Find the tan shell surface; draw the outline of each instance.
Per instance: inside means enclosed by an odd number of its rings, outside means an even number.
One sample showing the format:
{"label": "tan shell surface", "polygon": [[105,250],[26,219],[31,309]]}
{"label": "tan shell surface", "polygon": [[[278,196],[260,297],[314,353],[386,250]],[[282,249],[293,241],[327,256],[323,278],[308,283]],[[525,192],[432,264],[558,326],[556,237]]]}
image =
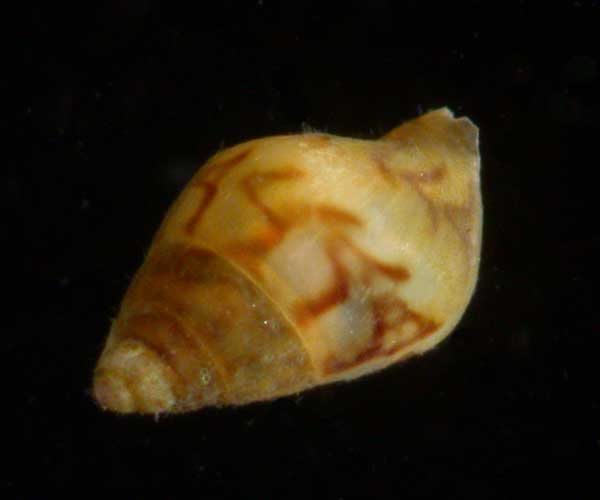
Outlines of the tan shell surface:
{"label": "tan shell surface", "polygon": [[[466,118],[456,119],[443,108],[400,126],[378,141],[356,140],[325,134],[290,135],[254,140],[218,153],[196,174],[169,211],[142,266],[128,292],[97,368],[95,395],[102,406],[119,411],[184,411],[212,404],[237,404],[289,394],[314,385],[352,378],[380,369],[414,353],[423,352],[440,342],[456,326],[473,293],[478,273],[482,225],[477,128]],[[144,403],[149,393],[153,402]]]}

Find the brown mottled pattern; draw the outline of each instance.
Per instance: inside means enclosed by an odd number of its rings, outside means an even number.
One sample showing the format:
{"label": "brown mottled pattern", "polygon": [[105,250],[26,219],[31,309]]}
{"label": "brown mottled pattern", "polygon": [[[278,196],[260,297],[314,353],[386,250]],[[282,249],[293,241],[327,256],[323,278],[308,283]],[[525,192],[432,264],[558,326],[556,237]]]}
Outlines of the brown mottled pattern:
{"label": "brown mottled pattern", "polygon": [[294,313],[295,318],[299,325],[303,325],[309,322],[318,316],[326,312],[333,307],[344,302],[348,297],[350,289],[349,277],[347,272],[340,260],[337,247],[332,242],[327,247],[326,252],[332,266],[334,277],[331,286],[316,298],[306,300],[298,304]]}
{"label": "brown mottled pattern", "polygon": [[422,184],[438,182],[443,179],[447,172],[447,166],[441,165],[428,172],[418,173],[410,172],[402,172],[402,177],[411,183],[418,194],[425,202],[430,212],[433,225],[435,230],[438,224],[440,215],[448,221],[460,238],[465,248],[465,254],[467,258],[467,267],[472,252],[471,247],[472,246],[463,228],[460,221],[468,221],[468,225],[471,225],[473,191],[470,191],[469,198],[469,202],[463,205],[456,205],[448,203],[438,202],[435,204],[423,190],[421,186]]}
{"label": "brown mottled pattern", "polygon": [[[205,167],[206,171],[203,174],[203,178],[192,182],[191,187],[200,187],[204,190],[202,198],[197,208],[185,225],[185,230],[187,234],[192,235],[197,227],[209,206],[214,199],[218,191],[218,185],[222,178],[234,167],[242,163],[251,153],[252,149],[248,148],[235,155],[228,159],[213,163]],[[212,176],[208,181],[204,178]]]}
{"label": "brown mottled pattern", "polygon": [[267,205],[261,198],[258,192],[260,188],[273,183],[284,181],[300,179],[304,175],[303,171],[293,167],[290,167],[285,169],[266,172],[261,172],[250,174],[242,180],[242,184],[244,192],[249,200],[267,219],[270,224],[281,231],[285,231],[288,225],[285,219],[283,218]]}
{"label": "brown mottled pattern", "polygon": [[[178,376],[170,379],[170,385],[179,399],[189,401],[208,399],[216,403],[215,398],[222,390],[222,366],[207,348],[203,338],[211,333],[211,323],[203,323],[199,329],[189,323],[189,304],[185,297],[195,284],[207,274],[204,269],[203,258],[208,253],[191,249],[185,250],[177,246],[158,252],[146,263],[146,271],[141,278],[135,281],[128,291],[123,303],[122,319],[116,335],[122,339],[136,339],[157,354],[163,365]],[[200,368],[213,370],[215,375],[209,384],[201,384],[198,372]]]}
{"label": "brown mottled pattern", "polygon": [[233,168],[239,165],[248,158],[248,157],[253,150],[251,146],[225,159],[213,162],[207,165],[202,173],[203,177],[212,177],[211,181],[219,182],[224,176],[227,173]]}
{"label": "brown mottled pattern", "polygon": [[428,171],[413,172],[402,170],[393,170],[388,164],[386,159],[387,153],[387,148],[382,147],[374,152],[373,159],[375,166],[385,181],[394,186],[398,181],[403,180],[409,183],[421,199],[425,202],[434,230],[438,227],[439,221],[439,210],[431,199],[422,188],[422,184],[427,184],[439,182],[447,175],[447,165],[441,164]]}
{"label": "brown mottled pattern", "polygon": [[418,173],[402,171],[400,177],[411,184],[415,191],[425,203],[430,214],[430,218],[435,231],[437,229],[439,222],[439,212],[431,198],[426,194],[421,186],[423,184],[438,182],[444,177],[446,170],[445,165],[436,167],[432,172],[422,172]]}
{"label": "brown mottled pattern", "polygon": [[240,241],[229,244],[225,250],[225,254],[237,258],[244,260],[244,256],[251,259],[257,258],[267,253],[275,247],[282,239],[284,235],[284,232],[276,228],[270,228],[265,229],[258,235],[246,241]]}
{"label": "brown mottled pattern", "polygon": [[[294,317],[299,325],[304,325],[334,307],[346,301],[352,286],[361,285],[353,282],[341,259],[341,251],[350,250],[364,266],[363,281],[369,281],[372,273],[379,273],[394,281],[407,281],[411,275],[405,267],[381,262],[358,247],[347,237],[337,233],[329,239],[326,250],[334,275],[332,285],[317,297],[305,300],[295,308]],[[263,200],[260,193],[261,188],[272,183],[298,179],[305,173],[293,167],[280,170],[252,173],[243,178],[240,183],[244,195],[266,218],[268,226],[261,234],[249,241],[230,244],[227,253],[235,258],[251,260],[267,253],[280,242],[295,221],[286,220]],[[339,360],[332,355],[325,365],[327,374],[342,371],[379,356],[391,355],[406,345],[397,343],[388,348],[384,349],[384,340],[387,330],[401,328],[403,322],[412,321],[418,326],[418,331],[411,340],[411,343],[436,330],[438,325],[409,310],[402,300],[396,298],[393,306],[402,322],[391,325],[386,322],[384,311],[392,300],[389,296],[386,300],[374,299],[371,305],[376,324],[368,347],[351,362]],[[438,210],[420,185],[440,181],[446,175],[446,168],[444,164],[428,172],[400,172],[398,177],[394,178],[384,159],[377,157],[375,163],[385,180],[396,183],[399,178],[408,181],[430,209],[432,223],[437,226]],[[187,224],[187,230],[191,233],[218,191],[218,184],[229,169],[247,157],[249,151],[245,151],[218,166],[220,169],[211,181],[199,180],[195,185],[204,187],[205,192],[197,210]],[[327,225],[362,226],[361,220],[354,214],[332,205],[322,204],[312,208],[317,217]],[[181,269],[185,269],[184,260],[180,258]],[[180,279],[184,279],[185,275],[180,272]],[[216,171],[216,164],[209,173]],[[204,257],[202,250],[200,257]]]}
{"label": "brown mottled pattern", "polygon": [[[359,248],[346,237],[339,236],[328,248],[327,253],[334,271],[334,279],[329,289],[324,292],[317,298],[305,301],[298,305],[295,311],[295,317],[298,324],[304,325],[329,310],[333,307],[342,303],[348,298],[351,287],[367,285],[373,273],[380,273],[394,281],[407,281],[411,275],[404,266],[387,264],[379,261]],[[346,370],[376,357],[389,356],[407,345],[398,343],[385,350],[383,342],[386,332],[392,329],[398,330],[404,322],[414,321],[418,327],[418,332],[410,342],[414,342],[438,329],[438,325],[409,309],[403,301],[393,295],[372,299],[371,307],[375,321],[370,345],[351,362],[339,360],[333,354],[324,364],[325,373],[330,374]],[[365,268],[362,277],[364,283],[357,283],[352,280],[349,273],[343,265],[340,258],[340,252],[347,249],[351,251],[362,263]],[[395,308],[399,319],[391,325],[387,319],[386,309]]]}
{"label": "brown mottled pattern", "polygon": [[361,261],[367,265],[367,269],[371,270],[373,269],[377,272],[382,274],[395,281],[407,281],[410,277],[410,273],[403,265],[395,265],[381,262],[358,247],[351,240],[346,237],[340,237],[346,247],[352,251]]}
{"label": "brown mottled pattern", "polygon": [[203,188],[204,191],[199,205],[193,215],[187,222],[185,226],[185,231],[190,235],[194,233],[196,227],[202,218],[205,212],[217,194],[218,188],[215,184],[211,182],[204,181],[196,183],[195,185]]}
{"label": "brown mottled pattern", "polygon": [[255,260],[266,254],[279,244],[294,222],[298,222],[282,216],[265,203],[260,194],[260,189],[273,183],[297,180],[305,176],[303,171],[293,167],[284,169],[250,174],[241,180],[242,191],[250,203],[260,211],[266,219],[267,225],[259,234],[247,240],[230,243],[223,252],[235,261],[242,261],[247,265],[252,268],[256,275],[261,274]]}
{"label": "brown mottled pattern", "polygon": [[327,246],[327,254],[334,273],[334,279],[330,287],[317,298],[306,300],[296,306],[294,314],[297,322],[302,325],[306,324],[335,306],[344,302],[348,298],[351,286],[362,286],[351,281],[350,274],[343,264],[341,258],[342,251],[350,250],[364,266],[363,278],[366,282],[373,272],[383,274],[394,281],[406,281],[410,276],[408,270],[402,266],[383,263],[362,250],[344,236],[338,235],[331,238]]}
{"label": "brown mottled pattern", "polygon": [[[352,368],[373,358],[390,356],[407,346],[429,335],[438,329],[440,325],[409,309],[404,301],[392,295],[385,295],[371,299],[371,309],[375,320],[373,331],[369,345],[351,361],[340,360],[332,353],[324,364],[325,373],[330,374],[341,372]],[[417,326],[417,330],[410,340],[393,344],[385,349],[384,342],[387,331],[394,330],[392,334],[397,333],[407,322],[414,322]],[[387,320],[392,312],[397,316],[395,321]]]}
{"label": "brown mottled pattern", "polygon": [[[472,214],[473,206],[473,192],[470,192],[469,202],[462,206],[439,202],[435,203],[425,192],[422,185],[440,182],[447,174],[447,167],[443,162],[429,171],[414,172],[399,170],[395,178],[385,158],[387,149],[380,148],[374,152],[373,159],[376,167],[386,182],[394,184],[400,179],[404,180],[410,184],[418,195],[425,203],[430,215],[430,219],[434,230],[438,228],[440,216],[445,218],[451,225],[459,236],[465,248],[468,263],[472,253],[471,244],[459,221]],[[402,139],[403,129],[399,128],[387,137],[397,140]]]}
{"label": "brown mottled pattern", "polygon": [[[299,389],[305,385],[311,373],[307,366],[308,360],[299,340],[289,324],[253,284],[219,256],[208,250],[172,245],[159,252],[148,262],[144,280],[132,289],[128,304],[134,310],[143,304],[159,311],[151,315],[133,315],[122,338],[135,338],[157,353],[160,357],[180,378],[173,388],[186,385],[198,391],[203,389],[198,382],[199,358],[214,360],[211,367],[219,376],[224,400],[249,399],[248,391],[265,390]],[[190,304],[186,299],[191,293],[196,300]],[[240,370],[248,370],[253,369],[243,376]],[[185,326],[177,320],[184,317]],[[263,354],[269,352],[269,357],[265,358]]]}
{"label": "brown mottled pattern", "polygon": [[332,224],[341,224],[358,226],[362,226],[362,221],[355,215],[334,206],[323,204],[314,208],[319,218],[326,223]]}

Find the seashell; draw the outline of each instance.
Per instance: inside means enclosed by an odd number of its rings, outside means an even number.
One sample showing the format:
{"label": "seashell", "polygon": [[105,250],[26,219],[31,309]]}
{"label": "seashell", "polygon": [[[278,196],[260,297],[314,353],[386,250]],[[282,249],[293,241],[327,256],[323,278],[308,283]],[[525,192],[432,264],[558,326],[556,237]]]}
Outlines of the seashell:
{"label": "seashell", "polygon": [[482,227],[482,209],[479,174],[478,129],[468,118],[455,119],[448,109],[438,109],[399,126],[378,140],[358,140],[315,132],[253,140],[219,152],[198,171],[169,210],[142,265],[131,282],[94,373],[94,396],[101,408],[124,413],[186,412],[213,405],[237,405],[284,396],[323,384],[352,379],[380,370],[412,355],[424,353],[448,336],[461,318],[474,292],[479,268]]}

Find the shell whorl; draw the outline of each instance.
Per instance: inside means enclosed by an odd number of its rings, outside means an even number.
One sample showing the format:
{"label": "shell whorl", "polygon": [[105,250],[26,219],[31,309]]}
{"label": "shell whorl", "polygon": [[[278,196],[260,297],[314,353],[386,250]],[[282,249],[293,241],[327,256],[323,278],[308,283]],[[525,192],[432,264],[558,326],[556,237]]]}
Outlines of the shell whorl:
{"label": "shell whorl", "polygon": [[363,141],[316,133],[258,139],[222,151],[195,175],[168,213],[143,264],[129,288],[96,370],[94,395],[102,406],[120,412],[187,411],[210,405],[239,404],[282,396],[324,383],[353,378],[378,370],[410,355],[426,351],[446,337],[459,321],[474,291],[479,263],[482,212],[479,185],[479,162],[476,126],[466,119],[455,119],[447,109],[432,112],[398,127],[378,141]]}

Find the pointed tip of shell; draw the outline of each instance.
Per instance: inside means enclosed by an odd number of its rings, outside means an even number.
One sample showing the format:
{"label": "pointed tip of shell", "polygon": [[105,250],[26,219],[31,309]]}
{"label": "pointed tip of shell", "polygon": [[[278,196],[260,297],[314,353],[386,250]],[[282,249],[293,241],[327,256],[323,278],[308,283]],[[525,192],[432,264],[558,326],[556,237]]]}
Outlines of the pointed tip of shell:
{"label": "pointed tip of shell", "polygon": [[120,342],[101,356],[93,381],[93,396],[100,407],[106,410],[118,413],[163,413],[172,411],[176,404],[176,399],[169,377],[165,374],[163,365],[160,360],[155,358],[143,345],[125,342]]}
{"label": "pointed tip of shell", "polygon": [[122,377],[108,376],[104,376],[95,377],[93,385],[93,395],[95,400],[102,409],[120,413],[130,413],[134,412],[136,407],[133,395]]}

